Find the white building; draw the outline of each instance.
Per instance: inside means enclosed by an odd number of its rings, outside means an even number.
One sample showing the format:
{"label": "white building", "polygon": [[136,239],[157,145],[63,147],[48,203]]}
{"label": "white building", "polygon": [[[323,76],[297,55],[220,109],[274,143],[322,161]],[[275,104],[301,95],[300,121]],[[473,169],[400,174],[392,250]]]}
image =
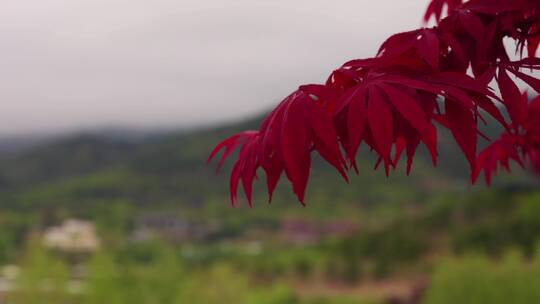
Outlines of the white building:
{"label": "white building", "polygon": [[68,252],[92,252],[97,250],[100,246],[100,242],[95,230],[94,224],[90,222],[74,219],[68,219],[63,222],[62,225],[49,228],[43,233],[43,242],[46,247]]}

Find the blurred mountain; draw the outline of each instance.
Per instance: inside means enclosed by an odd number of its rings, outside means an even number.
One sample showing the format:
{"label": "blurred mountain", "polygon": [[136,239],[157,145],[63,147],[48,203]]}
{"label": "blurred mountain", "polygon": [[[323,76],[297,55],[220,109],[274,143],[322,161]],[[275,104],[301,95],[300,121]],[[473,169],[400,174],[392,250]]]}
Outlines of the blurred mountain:
{"label": "blurred mountain", "polygon": [[8,157],[29,149],[46,142],[50,140],[50,138],[42,136],[11,136],[0,138],[0,158]]}
{"label": "blurred mountain", "polygon": [[[181,203],[187,206],[200,206],[209,200],[226,202],[228,198],[228,176],[231,160],[220,175],[216,175],[213,168],[205,166],[206,157],[216,143],[237,131],[258,128],[261,117],[239,123],[191,131],[172,131],[140,133],[136,136],[129,132],[98,132],[66,136],[40,142],[6,153],[0,161],[0,201],[29,206],[55,204],[69,204],[101,200],[122,199],[141,204],[170,203]],[[399,168],[387,179],[381,170],[372,170],[375,160],[365,147],[361,148],[359,159],[361,170],[360,175],[351,177],[351,185],[346,185],[332,167],[315,158],[308,194],[308,201],[323,201],[334,200],[372,202],[410,199],[417,200],[423,195],[439,191],[447,191],[468,188],[468,170],[466,162],[449,134],[441,131],[439,140],[440,166],[434,169],[424,148],[417,157],[410,177],[405,176],[403,168]],[[276,201],[289,203],[294,200],[286,183],[281,184],[276,195]],[[265,190],[259,184],[256,188],[256,203],[265,201]]]}

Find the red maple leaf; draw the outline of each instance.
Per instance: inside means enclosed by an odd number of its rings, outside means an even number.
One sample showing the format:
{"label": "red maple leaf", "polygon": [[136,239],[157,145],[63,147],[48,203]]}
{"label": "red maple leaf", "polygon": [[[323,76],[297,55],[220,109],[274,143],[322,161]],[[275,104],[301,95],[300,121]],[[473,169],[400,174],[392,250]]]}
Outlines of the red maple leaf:
{"label": "red maple leaf", "polygon": [[[473,182],[484,171],[488,183],[499,166],[509,170],[509,162],[513,160],[523,165],[528,164],[540,173],[540,102],[538,98],[529,104],[526,96],[521,93],[512,76],[518,78],[540,94],[540,80],[522,70],[540,70],[540,59],[534,56],[540,42],[540,0],[432,0],[424,17],[427,22],[433,15],[439,25],[393,35],[382,44],[376,57],[349,61],[332,73],[325,84],[303,86],[283,100],[262,123],[259,130],[239,133],[218,144],[210,156],[209,161],[220,151],[224,151],[218,166],[239,146],[240,150],[231,174],[231,198],[233,205],[237,199],[237,189],[241,181],[250,206],[252,202],[252,186],[259,168],[265,172],[270,200],[280,177],[284,172],[299,200],[303,205],[311,164],[311,153],[315,151],[334,167],[346,181],[349,169],[358,172],[356,157],[360,145],[365,144],[379,156],[378,164],[383,163],[387,176],[395,168],[403,151],[407,156],[407,173],[410,172],[417,146],[422,143],[429,149],[435,165],[437,160],[437,137],[436,124],[449,129],[471,166]],[[477,155],[478,123],[485,122],[484,113],[493,117],[507,131]],[[516,52],[523,58],[512,62],[504,43],[508,37],[516,42]],[[495,80],[499,90],[492,90],[489,86]],[[501,110],[507,111],[510,121],[506,121]],[[525,47],[528,54],[527,58],[522,57]],[[446,8],[447,16],[443,17]]]}

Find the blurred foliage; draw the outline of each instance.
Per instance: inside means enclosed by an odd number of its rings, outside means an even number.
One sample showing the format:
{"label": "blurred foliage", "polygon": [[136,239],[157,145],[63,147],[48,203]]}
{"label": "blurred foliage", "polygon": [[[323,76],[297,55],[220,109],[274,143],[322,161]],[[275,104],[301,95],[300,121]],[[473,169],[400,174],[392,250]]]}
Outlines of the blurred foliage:
{"label": "blurred foliage", "polygon": [[425,302],[427,304],[438,304],[453,303],[473,304],[521,303],[539,303],[540,297],[540,255],[532,261],[526,261],[518,254],[510,252],[499,261],[494,261],[478,255],[471,255],[456,259],[449,259],[443,262],[435,271],[430,287],[427,292]]}
{"label": "blurred foliage", "polygon": [[70,303],[70,299],[69,295],[66,291],[69,275],[67,266],[63,260],[54,256],[48,251],[42,247],[40,239],[33,235],[30,238],[25,249],[21,262],[21,270],[16,281],[16,289],[13,293],[9,295],[9,302],[16,304],[27,304],[40,303],[55,304]]}

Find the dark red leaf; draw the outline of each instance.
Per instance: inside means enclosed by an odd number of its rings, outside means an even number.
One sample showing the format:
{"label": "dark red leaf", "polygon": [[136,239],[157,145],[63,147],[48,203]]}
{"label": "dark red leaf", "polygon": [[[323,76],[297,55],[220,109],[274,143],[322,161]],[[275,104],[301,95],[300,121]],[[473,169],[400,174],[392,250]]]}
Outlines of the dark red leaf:
{"label": "dark red leaf", "polygon": [[255,135],[258,131],[245,131],[234,135],[228,138],[217,144],[215,148],[211,152],[207,160],[207,163],[210,163],[211,161],[216,155],[220,150],[224,149],[224,152],[218,163],[216,171],[219,171],[227,157],[241,144],[245,141],[245,139]]}
{"label": "dark red leaf", "polygon": [[416,100],[407,94],[388,85],[382,84],[381,83],[380,87],[388,97],[388,99],[391,103],[402,116],[417,130],[419,134],[424,135],[428,132],[428,121],[426,116],[423,110],[419,105]]}
{"label": "dark red leaf", "polygon": [[521,72],[510,69],[509,71],[511,72],[526,83],[532,88],[539,94],[540,94],[540,79],[534,77],[523,73]]}
{"label": "dark red leaf", "polygon": [[348,131],[349,129],[348,138],[348,154],[349,160],[353,161],[357,152],[363,136],[366,125],[367,119],[367,108],[366,103],[367,91],[364,87],[359,93],[359,95],[351,102],[349,104],[347,115]]}
{"label": "dark red leaf", "polygon": [[373,135],[377,151],[384,162],[386,175],[389,175],[389,166],[391,162],[391,156],[390,156],[393,140],[393,121],[392,114],[381,93],[376,87],[369,87],[368,116],[368,120],[369,126]]}
{"label": "dark red leaf", "polygon": [[500,69],[497,78],[503,102],[506,107],[507,108],[514,127],[518,126],[522,123],[525,118],[525,106],[522,102],[521,94],[517,86],[510,78],[504,69]]}
{"label": "dark red leaf", "polygon": [[293,190],[302,204],[304,204],[304,199],[305,191],[309,175],[311,161],[309,147],[308,129],[305,123],[306,119],[305,106],[305,101],[298,99],[292,98],[285,110],[283,121],[283,126],[281,132],[282,146],[281,150],[283,155],[285,171],[293,186]]}
{"label": "dark red leaf", "polygon": [[476,156],[477,132],[476,122],[474,118],[473,112],[461,106],[451,102],[445,102],[445,109],[446,111],[445,116],[449,127],[456,141],[464,153],[471,167],[474,168],[474,165]]}

